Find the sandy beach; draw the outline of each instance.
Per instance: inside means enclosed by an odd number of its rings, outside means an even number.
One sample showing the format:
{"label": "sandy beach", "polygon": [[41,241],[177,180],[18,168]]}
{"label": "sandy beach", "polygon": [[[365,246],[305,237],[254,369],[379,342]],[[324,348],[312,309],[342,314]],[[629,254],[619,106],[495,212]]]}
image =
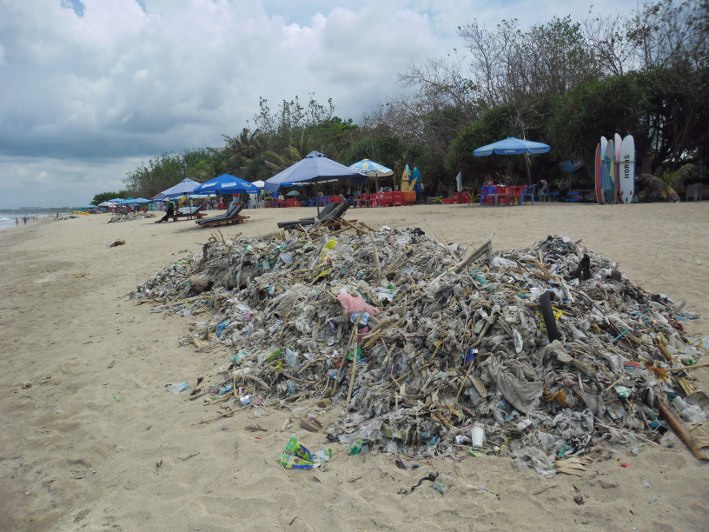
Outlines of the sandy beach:
{"label": "sandy beach", "polygon": [[[709,465],[697,461],[676,438],[674,448],[643,446],[637,457],[626,448],[609,460],[592,463],[584,477],[561,475],[546,480],[530,469],[518,472],[513,459],[495,456],[443,458],[420,461],[418,470],[400,470],[387,454],[348,456],[344,447],[333,444],[334,455],[328,471],[285,471],[276,460],[292,431],[313,451],[326,445],[322,434],[282,428],[292,410],[257,407],[211,423],[199,423],[219,414],[217,407],[165,392],[165,384],[209,374],[225,364],[225,356],[199,353],[178,343],[191,319],[154,312],[124,296],[157,271],[186,254],[199,253],[211,232],[190,221],[154,225],[155,218],[108,225],[109,215],[95,215],[60,221],[43,221],[0,231],[0,415],[4,422],[0,440],[0,530],[683,530],[707,530],[709,521]],[[437,239],[473,248],[491,236],[494,249],[528,247],[552,234],[583,241],[587,248],[617,261],[621,272],[649,292],[665,294],[703,317],[685,324],[690,333],[709,335],[709,202],[619,205],[542,204],[514,207],[444,205],[349,210],[345,216],[375,227],[418,228]],[[315,209],[257,209],[242,212],[250,216],[246,223],[221,229],[223,236],[263,236],[277,231],[276,222],[311,215]],[[443,496],[426,485],[407,496],[397,493],[434,470],[448,489]],[[323,421],[336,418],[342,409],[336,403],[320,415]],[[709,370],[696,370],[700,389],[708,390]],[[257,423],[266,432],[249,432],[246,427]],[[108,247],[115,239],[125,240],[125,246]],[[581,493],[584,505],[573,501]]]}

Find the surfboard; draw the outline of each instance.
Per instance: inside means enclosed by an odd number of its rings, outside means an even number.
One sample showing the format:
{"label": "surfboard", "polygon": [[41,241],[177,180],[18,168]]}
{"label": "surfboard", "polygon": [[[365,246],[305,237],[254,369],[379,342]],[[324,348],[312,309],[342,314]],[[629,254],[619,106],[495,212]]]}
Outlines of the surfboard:
{"label": "surfboard", "polygon": [[608,141],[605,136],[601,136],[600,142],[601,148],[600,157],[601,155],[601,165],[600,169],[601,177],[602,199],[602,203],[605,204],[606,202],[605,191],[606,187],[607,173],[605,162],[605,157],[607,146]]}
{"label": "surfboard", "polygon": [[603,194],[601,174],[601,166],[602,162],[601,155],[601,146],[600,141],[597,145],[595,153],[595,164],[594,168],[595,186],[595,196],[598,204],[603,204]]}
{"label": "surfboard", "polygon": [[635,152],[634,139],[632,135],[627,135],[622,141],[620,153],[620,193],[623,204],[632,203],[635,185]]}
{"label": "surfboard", "polygon": [[406,192],[412,190],[410,177],[411,173],[410,167],[407,163],[402,174],[401,186],[400,189],[402,192]]}
{"label": "surfboard", "polygon": [[606,204],[615,204],[615,185],[614,180],[615,174],[614,167],[615,153],[614,142],[608,139],[605,152],[603,155],[604,177],[604,195]]}
{"label": "surfboard", "polygon": [[615,153],[614,160],[615,190],[615,195],[616,203],[621,203],[620,192],[620,153],[622,141],[622,137],[617,133],[615,133],[614,137],[614,141]]}

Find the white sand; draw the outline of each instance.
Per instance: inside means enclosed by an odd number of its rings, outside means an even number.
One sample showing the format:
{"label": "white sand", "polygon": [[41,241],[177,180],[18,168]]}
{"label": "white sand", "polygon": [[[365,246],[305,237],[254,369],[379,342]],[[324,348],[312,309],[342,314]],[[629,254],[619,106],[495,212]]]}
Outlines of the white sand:
{"label": "white sand", "polygon": [[[420,462],[419,470],[399,470],[389,455],[349,457],[338,444],[329,471],[284,471],[276,460],[292,430],[280,431],[290,412],[256,408],[208,424],[197,424],[222,412],[218,407],[166,393],[164,384],[211,374],[227,362],[225,353],[201,354],[177,344],[191,320],[149,312],[151,308],[122,297],[156,271],[188,252],[198,252],[211,233],[189,221],[156,225],[150,219],[110,225],[106,214],[8,229],[0,233],[0,420],[0,530],[346,530],[404,529],[543,530],[706,530],[709,522],[709,469],[694,459],[678,441],[674,449],[643,447],[637,457],[624,452],[608,461],[594,463],[584,478],[561,475],[546,481],[531,470],[519,472],[510,458],[464,456]],[[494,248],[527,247],[553,233],[583,240],[588,248],[618,261],[621,271],[648,291],[669,295],[705,317],[687,325],[691,332],[709,334],[709,202],[615,206],[549,204],[519,207],[427,206],[349,210],[346,216],[376,226],[417,227],[442,239],[474,247],[492,234]],[[226,238],[239,234],[261,236],[275,231],[275,222],[310,215],[314,209],[248,210],[248,223],[221,229]],[[441,496],[426,482],[410,496],[396,493],[434,470],[449,490]],[[293,430],[312,451],[324,446],[324,436],[303,431],[295,424]],[[320,419],[335,419],[340,409],[334,405]],[[251,433],[244,427],[258,423],[266,432]],[[107,247],[117,237],[126,241],[125,246]],[[586,499],[582,506],[573,501],[578,492]],[[708,373],[697,371],[704,384]]]}

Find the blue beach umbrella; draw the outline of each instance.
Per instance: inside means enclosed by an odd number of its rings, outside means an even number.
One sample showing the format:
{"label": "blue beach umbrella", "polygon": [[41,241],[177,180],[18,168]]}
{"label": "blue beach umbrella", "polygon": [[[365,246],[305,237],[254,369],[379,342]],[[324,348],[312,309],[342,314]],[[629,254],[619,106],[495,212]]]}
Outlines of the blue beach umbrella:
{"label": "blue beach umbrella", "polygon": [[349,166],[349,168],[359,173],[368,177],[385,177],[393,175],[394,172],[390,169],[379,163],[366,159],[364,159]]}
{"label": "blue beach umbrella", "polygon": [[[357,172],[368,179],[370,178],[374,178],[376,187],[378,190],[378,179],[381,177],[386,177],[391,176],[395,173],[391,169],[379,163],[367,159],[363,159],[349,166],[349,168]],[[352,179],[354,184],[362,184],[366,183],[366,180],[362,182],[356,179]]]}
{"label": "blue beach umbrella", "polygon": [[487,145],[474,150],[472,154],[476,157],[489,156],[493,154],[502,155],[540,154],[545,153],[550,151],[550,146],[540,142],[535,142],[512,137],[507,138]]}
{"label": "blue beach umbrella", "polygon": [[251,183],[233,175],[225,173],[209,180],[196,187],[192,192],[193,195],[200,194],[238,194],[242,193],[257,194],[260,190]]}
{"label": "blue beach umbrella", "polygon": [[141,197],[137,198],[133,198],[127,199],[122,202],[122,204],[127,205],[131,205],[146,204],[151,202],[153,200],[149,200],[145,198],[139,198]]}

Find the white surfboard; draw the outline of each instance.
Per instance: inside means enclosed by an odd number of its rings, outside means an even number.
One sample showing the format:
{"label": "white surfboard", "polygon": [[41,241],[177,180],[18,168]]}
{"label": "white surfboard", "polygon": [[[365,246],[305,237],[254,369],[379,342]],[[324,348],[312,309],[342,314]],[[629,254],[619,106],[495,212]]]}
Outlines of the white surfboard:
{"label": "white surfboard", "polygon": [[615,182],[615,149],[613,140],[608,140],[606,146],[606,150],[604,158],[604,169],[605,173],[604,180],[604,184],[605,204],[615,204],[617,196]]}
{"label": "white surfboard", "polygon": [[615,158],[615,163],[614,171],[615,183],[616,203],[621,203],[622,201],[620,195],[620,152],[621,148],[622,138],[617,132],[614,136]]}
{"label": "white surfboard", "polygon": [[607,166],[605,161],[608,141],[605,136],[601,136],[600,141],[601,166],[600,171],[600,177],[602,193],[602,202],[600,203],[606,204],[606,196],[605,192],[606,186],[606,182],[608,178],[607,173]]}
{"label": "white surfboard", "polygon": [[620,193],[622,202],[625,204],[631,203],[633,198],[635,185],[635,152],[634,139],[632,135],[627,135],[622,141],[620,153]]}
{"label": "white surfboard", "polygon": [[620,162],[620,151],[621,149],[622,137],[617,133],[614,134],[615,157],[616,162]]}

